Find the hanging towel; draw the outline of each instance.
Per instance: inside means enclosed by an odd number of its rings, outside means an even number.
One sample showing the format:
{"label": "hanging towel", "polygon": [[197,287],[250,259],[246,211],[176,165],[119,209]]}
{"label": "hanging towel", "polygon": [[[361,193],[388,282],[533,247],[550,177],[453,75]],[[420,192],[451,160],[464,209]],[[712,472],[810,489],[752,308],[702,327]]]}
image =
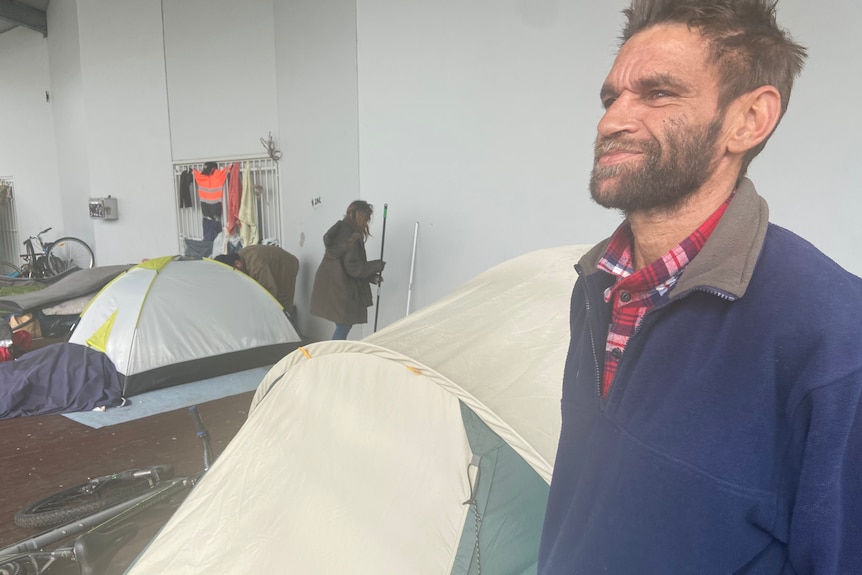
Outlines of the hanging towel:
{"label": "hanging towel", "polygon": [[228,198],[228,210],[226,226],[228,236],[233,235],[235,231],[240,209],[243,187],[240,177],[240,165],[238,161],[231,164],[229,171]]}
{"label": "hanging towel", "polygon": [[258,243],[257,211],[257,204],[253,187],[251,181],[250,166],[247,161],[244,167],[242,183],[242,198],[239,210],[239,219],[241,223],[241,228],[240,233],[243,246],[253,245]]}

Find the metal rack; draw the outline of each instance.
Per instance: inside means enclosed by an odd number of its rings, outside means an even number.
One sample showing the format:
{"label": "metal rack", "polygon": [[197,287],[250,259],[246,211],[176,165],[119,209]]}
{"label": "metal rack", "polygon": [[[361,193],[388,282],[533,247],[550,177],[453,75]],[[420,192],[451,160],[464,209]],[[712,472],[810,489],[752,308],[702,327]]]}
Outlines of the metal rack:
{"label": "metal rack", "polygon": [[[240,162],[240,175],[248,163],[258,217],[258,241],[281,245],[282,229],[281,207],[278,164],[270,158],[211,160],[218,164],[219,169],[224,168],[235,162]],[[178,241],[179,253],[185,253],[185,239],[199,240],[203,238],[202,211],[193,185],[191,207],[180,207],[180,181],[182,173],[187,170],[202,170],[205,162],[201,161],[192,163],[173,163],[175,198],[179,236]],[[228,205],[228,186],[226,182],[222,201],[223,213],[222,223],[226,222],[226,216]]]}
{"label": "metal rack", "polygon": [[0,177],[0,260],[18,264],[20,257],[19,238],[17,218],[14,199],[14,189],[12,177]]}

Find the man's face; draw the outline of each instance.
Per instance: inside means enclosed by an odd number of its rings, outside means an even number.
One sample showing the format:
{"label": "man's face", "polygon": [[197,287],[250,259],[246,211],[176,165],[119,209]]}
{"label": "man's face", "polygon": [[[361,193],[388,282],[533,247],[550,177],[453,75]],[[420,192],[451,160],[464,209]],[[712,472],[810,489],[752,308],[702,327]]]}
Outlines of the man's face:
{"label": "man's face", "polygon": [[592,198],[602,206],[619,209],[628,214],[644,211],[675,209],[700,188],[713,172],[721,155],[722,117],[718,110],[718,77],[709,62],[706,43],[697,31],[691,32],[685,25],[661,25],[639,32],[623,46],[602,88],[601,97],[606,111],[599,124],[595,147],[595,159],[590,186]]}

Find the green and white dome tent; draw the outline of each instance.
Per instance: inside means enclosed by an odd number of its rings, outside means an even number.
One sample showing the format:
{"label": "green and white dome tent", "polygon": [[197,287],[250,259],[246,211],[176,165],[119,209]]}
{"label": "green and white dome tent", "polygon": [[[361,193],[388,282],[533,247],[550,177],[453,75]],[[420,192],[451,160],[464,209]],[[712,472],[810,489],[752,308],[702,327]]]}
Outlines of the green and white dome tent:
{"label": "green and white dome tent", "polygon": [[476,574],[517,575],[535,572],[544,511],[560,427],[561,382],[568,340],[569,297],[575,280],[574,263],[590,246],[572,246],[532,252],[484,272],[448,296],[361,341],[326,341],[302,347],[272,367],[258,388],[247,421],[219,459],[129,571],[133,574],[222,572],[227,573]]}
{"label": "green and white dome tent", "polygon": [[273,296],[246,274],[213,260],[168,256],[148,260],[130,268],[103,287],[83,311],[68,341],[103,351],[113,362],[123,381],[123,394],[127,397],[155,389],[273,364],[298,347],[301,339]]}

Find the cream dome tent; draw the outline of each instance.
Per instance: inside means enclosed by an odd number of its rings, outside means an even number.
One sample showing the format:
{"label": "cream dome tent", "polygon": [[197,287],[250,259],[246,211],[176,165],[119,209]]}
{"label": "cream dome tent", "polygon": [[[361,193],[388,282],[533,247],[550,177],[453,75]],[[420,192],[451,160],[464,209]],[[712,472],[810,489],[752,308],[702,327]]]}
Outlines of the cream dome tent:
{"label": "cream dome tent", "polygon": [[329,341],[308,345],[287,356],[269,371],[257,391],[246,423],[200,483],[130,569],[131,574],[265,573],[330,574],[535,574],[539,541],[560,426],[560,390],[568,337],[569,298],[576,276],[573,265],[588,245],[541,250],[512,260],[481,274],[445,298],[360,341]]}
{"label": "cream dome tent", "polygon": [[164,387],[275,363],[298,346],[300,338],[278,302],[260,285],[242,272],[212,260],[172,256],[148,260],[127,270],[108,283],[90,302],[70,336],[70,342],[88,346],[104,352],[113,362],[123,381],[123,395],[129,396]]}

